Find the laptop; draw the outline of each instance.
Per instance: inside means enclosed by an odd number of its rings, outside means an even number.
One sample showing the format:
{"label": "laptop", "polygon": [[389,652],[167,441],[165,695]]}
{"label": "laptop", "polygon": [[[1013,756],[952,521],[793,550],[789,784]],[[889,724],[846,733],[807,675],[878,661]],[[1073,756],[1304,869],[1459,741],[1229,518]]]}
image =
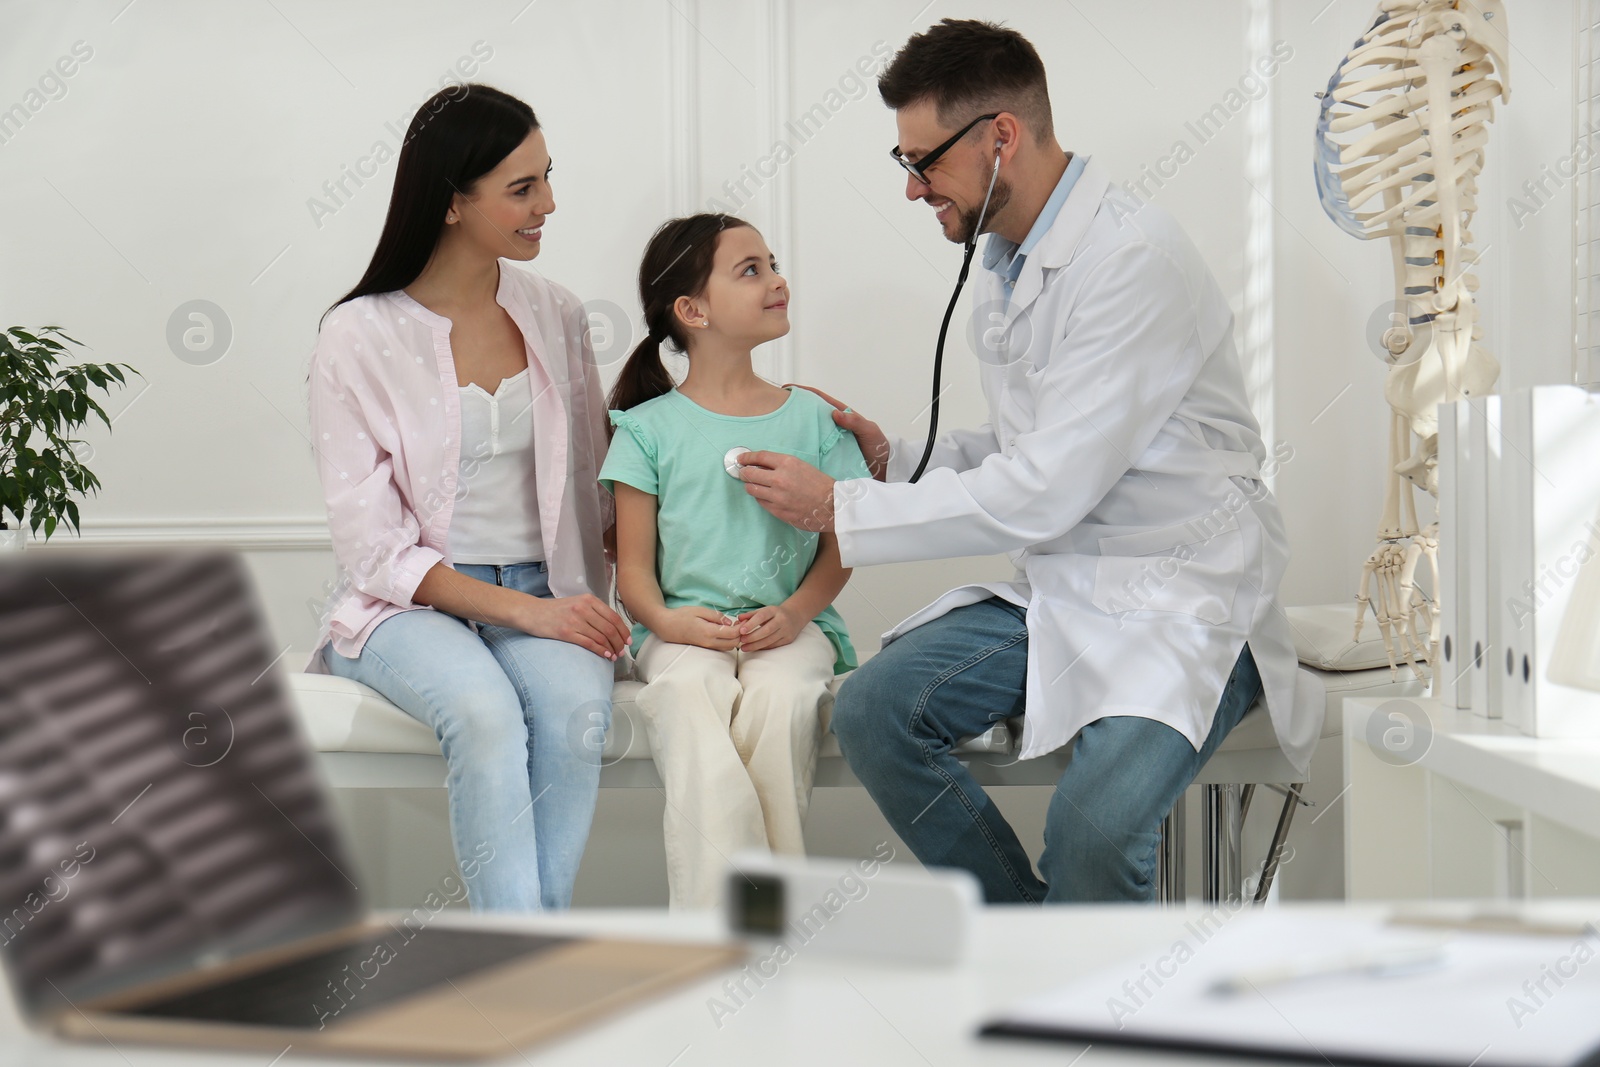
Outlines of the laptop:
{"label": "laptop", "polygon": [[325,792],[283,687],[250,580],[239,558],[226,552],[21,552],[0,563],[0,952],[19,1010],[34,1026],[85,1039],[349,1053],[459,1061],[502,1056],[739,961],[744,950],[736,945],[668,943],[497,931],[439,921],[426,906],[387,920],[367,913]]}

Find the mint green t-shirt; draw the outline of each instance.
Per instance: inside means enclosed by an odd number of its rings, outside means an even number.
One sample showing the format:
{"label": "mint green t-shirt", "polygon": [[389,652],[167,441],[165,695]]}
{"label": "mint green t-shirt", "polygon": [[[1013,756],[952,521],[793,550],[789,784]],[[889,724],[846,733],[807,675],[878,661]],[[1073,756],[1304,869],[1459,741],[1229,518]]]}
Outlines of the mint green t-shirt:
{"label": "mint green t-shirt", "polygon": [[[619,481],[657,497],[657,576],[666,607],[702,606],[731,616],[782,602],[796,591],[815,559],[820,535],[798,529],[770,515],[724,467],[724,456],[733,449],[793,454],[839,480],[871,476],[854,436],[833,423],[831,405],[806,389],[794,388],[780,408],[763,416],[727,416],[707,410],[675,390],[625,411],[609,412],[616,430],[598,479],[611,492]],[[836,648],[835,674],[855,668],[857,659],[842,619],[831,605],[814,619]],[[635,652],[649,630],[637,624],[632,632]]]}

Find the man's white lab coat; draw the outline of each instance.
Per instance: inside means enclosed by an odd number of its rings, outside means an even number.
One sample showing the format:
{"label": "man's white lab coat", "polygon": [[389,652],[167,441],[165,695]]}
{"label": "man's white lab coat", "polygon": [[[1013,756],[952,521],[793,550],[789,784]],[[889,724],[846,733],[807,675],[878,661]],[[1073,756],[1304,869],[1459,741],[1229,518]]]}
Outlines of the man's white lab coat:
{"label": "man's white lab coat", "polygon": [[921,482],[907,483],[923,448],[894,438],[888,482],[844,481],[835,487],[836,528],[845,567],[1007,552],[1018,569],[1014,581],[955,588],[884,635],[885,644],[952,609],[997,595],[1026,608],[1029,642],[1023,759],[1049,753],[1099,717],[1143,716],[1171,725],[1198,749],[1206,738],[1228,677],[1247,639],[1259,669],[1277,738],[1292,763],[1304,769],[1321,728],[1322,706],[1294,709],[1296,660],[1287,620],[1275,599],[1289,557],[1282,518],[1259,476],[1269,461],[1247,402],[1227,302],[1193,244],[1163,209],[1108,196],[1109,180],[1091,159],[1047,232],[1027,257],[1008,305],[999,276],[981,269],[974,280],[976,307],[1004,311],[996,354],[979,368],[990,420],[983,428],[942,434]]}

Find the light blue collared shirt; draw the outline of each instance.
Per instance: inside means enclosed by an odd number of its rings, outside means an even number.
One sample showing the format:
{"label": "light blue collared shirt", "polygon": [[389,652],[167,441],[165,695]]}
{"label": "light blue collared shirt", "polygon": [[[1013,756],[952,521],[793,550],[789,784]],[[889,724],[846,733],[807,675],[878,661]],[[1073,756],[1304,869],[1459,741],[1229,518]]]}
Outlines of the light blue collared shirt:
{"label": "light blue collared shirt", "polygon": [[1087,157],[1074,154],[1064,173],[1021,244],[1015,244],[997,233],[990,234],[984,250],[983,267],[1000,275],[1008,301],[1028,255],[1054,223],[1062,207],[1087,163]]}

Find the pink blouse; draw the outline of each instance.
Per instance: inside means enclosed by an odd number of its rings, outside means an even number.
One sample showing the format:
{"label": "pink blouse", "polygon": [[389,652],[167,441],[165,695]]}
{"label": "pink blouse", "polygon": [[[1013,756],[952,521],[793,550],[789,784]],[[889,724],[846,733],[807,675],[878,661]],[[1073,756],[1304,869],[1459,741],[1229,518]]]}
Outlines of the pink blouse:
{"label": "pink blouse", "polygon": [[[312,441],[327,508],[339,580],[324,605],[317,646],[305,670],[325,674],[321,648],[330,642],[338,653],[354,659],[378,624],[405,610],[432,610],[411,600],[424,575],[437,563],[450,564],[448,534],[454,503],[472,487],[459,485],[461,426],[458,383],[450,342],[451,321],[426,309],[402,291],[353,299],[332,311],[323,323],[311,363],[309,398]],[[609,594],[611,574],[602,545],[602,532],[613,523],[613,502],[596,480],[606,449],[606,413],[581,302],[568,289],[502,259],[497,297],[526,339],[535,441],[537,502],[552,595]]]}

